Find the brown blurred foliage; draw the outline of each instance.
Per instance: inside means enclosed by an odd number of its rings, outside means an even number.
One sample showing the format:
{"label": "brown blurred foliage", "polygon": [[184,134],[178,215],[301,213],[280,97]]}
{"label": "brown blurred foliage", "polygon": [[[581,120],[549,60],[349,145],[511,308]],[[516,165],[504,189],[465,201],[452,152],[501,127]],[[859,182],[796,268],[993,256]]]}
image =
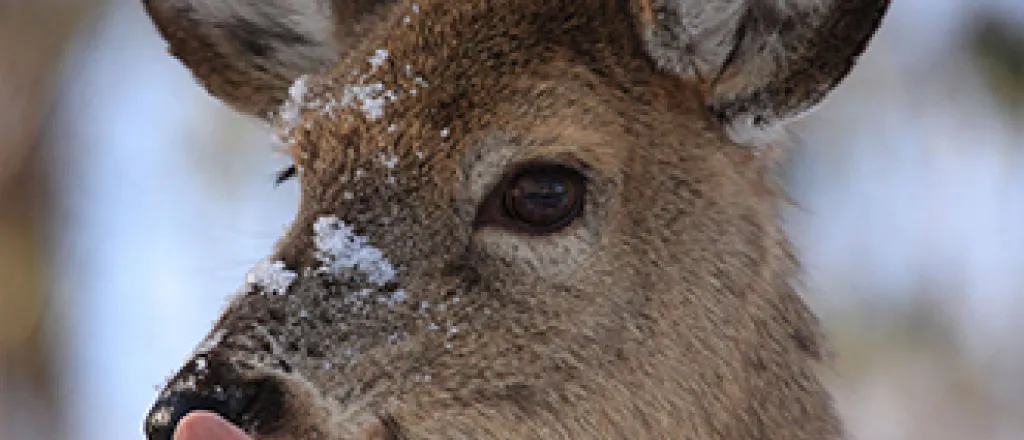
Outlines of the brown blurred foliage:
{"label": "brown blurred foliage", "polygon": [[54,438],[57,434],[52,420],[42,420],[56,411],[53,353],[43,325],[48,275],[46,231],[51,207],[40,139],[58,84],[62,57],[80,26],[101,2],[88,0],[0,0],[0,438]]}

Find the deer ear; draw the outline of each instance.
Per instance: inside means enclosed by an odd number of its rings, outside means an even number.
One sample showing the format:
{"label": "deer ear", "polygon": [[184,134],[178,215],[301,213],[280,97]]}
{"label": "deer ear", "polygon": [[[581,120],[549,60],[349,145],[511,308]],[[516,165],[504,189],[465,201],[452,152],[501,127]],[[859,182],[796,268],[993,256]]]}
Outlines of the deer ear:
{"label": "deer ear", "polygon": [[879,26],[891,0],[636,0],[639,4],[640,16],[649,52],[662,68],[700,80],[705,88],[707,105],[729,128],[732,135],[744,138],[795,118],[817,104],[847,75]]}
{"label": "deer ear", "polygon": [[286,97],[290,86],[300,75],[316,73],[334,65],[356,41],[356,30],[374,15],[378,6],[390,0],[143,0],[144,5],[159,31],[169,44],[171,53],[188,67],[207,91],[237,110],[267,120]]}

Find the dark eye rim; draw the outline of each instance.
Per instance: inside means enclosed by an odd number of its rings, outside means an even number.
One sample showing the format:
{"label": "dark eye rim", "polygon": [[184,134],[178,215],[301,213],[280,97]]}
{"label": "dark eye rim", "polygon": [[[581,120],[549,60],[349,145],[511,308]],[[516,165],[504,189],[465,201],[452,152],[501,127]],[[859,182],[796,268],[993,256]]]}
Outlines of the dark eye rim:
{"label": "dark eye rim", "polygon": [[[567,228],[577,221],[584,213],[587,202],[589,180],[583,167],[570,165],[555,161],[542,160],[523,163],[516,166],[503,177],[490,191],[480,204],[477,213],[474,223],[474,228],[497,227],[517,234],[537,236],[547,235],[561,231]],[[526,222],[510,214],[506,201],[506,193],[523,177],[531,174],[545,172],[564,173],[572,179],[577,186],[576,190],[577,196],[570,212],[563,220],[548,225],[538,226]]]}

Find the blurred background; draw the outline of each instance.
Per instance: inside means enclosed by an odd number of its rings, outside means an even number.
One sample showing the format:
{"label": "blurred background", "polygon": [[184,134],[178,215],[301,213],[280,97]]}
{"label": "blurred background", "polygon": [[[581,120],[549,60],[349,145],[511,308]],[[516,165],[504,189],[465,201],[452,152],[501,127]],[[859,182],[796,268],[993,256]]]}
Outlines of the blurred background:
{"label": "blurred background", "polygon": [[[163,380],[180,364],[206,331],[249,267],[269,251],[296,209],[298,190],[294,182],[274,188],[274,174],[288,162],[275,149],[269,130],[234,114],[201,91],[183,67],[171,58],[137,0],[0,0],[0,440],[141,440],[141,420]],[[786,214],[791,234],[807,267],[803,292],[822,317],[838,357],[835,367],[823,372],[856,439],[1024,440],[1024,150],[1024,2],[1013,0],[897,0],[882,30],[854,73],[816,113],[792,127],[800,145],[783,169],[788,189],[799,204]]]}

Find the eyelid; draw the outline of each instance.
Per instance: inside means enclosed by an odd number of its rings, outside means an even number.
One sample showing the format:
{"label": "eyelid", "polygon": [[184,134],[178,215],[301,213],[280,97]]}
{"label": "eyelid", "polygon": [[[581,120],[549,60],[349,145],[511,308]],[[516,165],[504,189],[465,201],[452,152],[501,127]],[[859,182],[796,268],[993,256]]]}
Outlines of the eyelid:
{"label": "eyelid", "polygon": [[563,158],[547,156],[540,156],[524,160],[517,160],[508,166],[507,170],[495,185],[520,176],[525,172],[540,168],[564,168],[575,172],[582,176],[586,179],[588,168],[580,161],[574,158]]}
{"label": "eyelid", "polygon": [[531,163],[550,163],[574,169],[587,178],[587,185],[594,179],[604,181],[601,170],[615,165],[621,149],[612,148],[594,139],[594,145],[577,145],[573,143],[533,141],[516,137],[495,135],[473,140],[467,140],[469,147],[460,164],[455,208],[456,216],[472,226],[481,206],[489,194],[508,177],[509,172]]}
{"label": "eyelid", "polygon": [[577,214],[566,224],[556,229],[562,229],[570,226],[586,213],[586,193],[590,182],[588,169],[580,167],[583,163],[574,157],[571,165],[564,160],[554,160],[550,157],[516,162],[508,168],[501,178],[486,191],[478,204],[473,223],[474,229],[489,227],[499,227],[528,235],[545,235],[551,232],[542,228],[534,229],[528,228],[509,218],[505,211],[504,194],[509,185],[514,182],[526,172],[540,168],[564,168],[577,174],[583,187],[581,211]]}

